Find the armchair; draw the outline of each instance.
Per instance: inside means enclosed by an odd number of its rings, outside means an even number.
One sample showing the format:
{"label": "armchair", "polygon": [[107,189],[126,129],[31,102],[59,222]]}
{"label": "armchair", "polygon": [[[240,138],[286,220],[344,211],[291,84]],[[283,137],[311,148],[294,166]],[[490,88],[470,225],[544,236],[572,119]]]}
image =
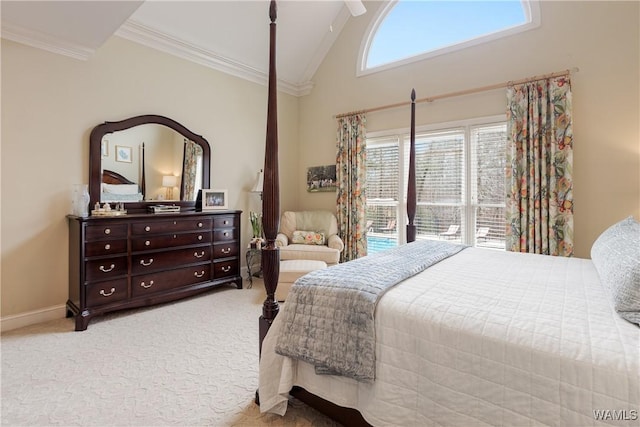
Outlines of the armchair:
{"label": "armchair", "polygon": [[344,248],[343,240],[336,234],[338,230],[336,217],[330,211],[302,211],[298,212],[286,211],[281,216],[280,229],[275,242],[280,248],[280,260],[308,260],[323,261],[329,266],[339,263],[340,254]]}

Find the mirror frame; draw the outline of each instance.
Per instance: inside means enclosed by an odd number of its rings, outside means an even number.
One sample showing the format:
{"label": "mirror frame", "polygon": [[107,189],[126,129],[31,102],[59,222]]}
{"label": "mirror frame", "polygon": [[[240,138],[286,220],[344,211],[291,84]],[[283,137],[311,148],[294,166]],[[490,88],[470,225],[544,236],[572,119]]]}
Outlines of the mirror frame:
{"label": "mirror frame", "polygon": [[[104,136],[114,132],[128,129],[142,124],[158,124],[166,126],[199,145],[203,150],[202,183],[204,189],[206,185],[210,185],[210,147],[208,141],[203,137],[194,133],[176,121],[160,115],[141,115],[114,122],[105,122],[94,127],[90,134],[89,167],[89,191],[90,199],[89,210],[92,210],[96,203],[100,201],[102,176],[101,155],[101,142]],[[146,201],[141,202],[125,202],[125,208],[129,211],[147,211],[147,207],[158,203],[158,201]],[[191,210],[195,209],[196,201],[172,201],[171,203]]]}

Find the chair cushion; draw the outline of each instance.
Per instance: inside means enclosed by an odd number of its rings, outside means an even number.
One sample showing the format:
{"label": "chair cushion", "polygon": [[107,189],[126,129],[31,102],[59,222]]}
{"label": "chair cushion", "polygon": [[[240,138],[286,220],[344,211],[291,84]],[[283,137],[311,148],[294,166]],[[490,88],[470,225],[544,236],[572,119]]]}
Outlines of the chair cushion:
{"label": "chair cushion", "polygon": [[329,265],[338,264],[340,257],[340,251],[336,249],[321,245],[290,244],[280,248],[280,260],[309,260],[322,261]]}

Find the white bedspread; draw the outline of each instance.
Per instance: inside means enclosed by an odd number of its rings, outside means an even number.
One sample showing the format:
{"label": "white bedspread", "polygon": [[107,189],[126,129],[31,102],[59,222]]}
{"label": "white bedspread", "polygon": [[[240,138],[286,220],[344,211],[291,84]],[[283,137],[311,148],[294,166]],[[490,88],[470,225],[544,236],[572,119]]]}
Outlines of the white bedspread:
{"label": "white bedspread", "polygon": [[[410,426],[535,425],[569,426],[610,425],[640,425],[640,328],[620,318],[610,304],[590,260],[512,253],[469,248],[394,287],[382,297],[376,312],[376,382],[368,384],[342,377],[315,375],[313,366],[274,354],[273,348],[280,324],[276,318],[263,344],[260,366],[260,385],[261,412],[285,413],[288,393],[294,384],[339,405],[358,409],[369,423],[376,425]],[[599,411],[605,421],[597,421],[593,411]]]}

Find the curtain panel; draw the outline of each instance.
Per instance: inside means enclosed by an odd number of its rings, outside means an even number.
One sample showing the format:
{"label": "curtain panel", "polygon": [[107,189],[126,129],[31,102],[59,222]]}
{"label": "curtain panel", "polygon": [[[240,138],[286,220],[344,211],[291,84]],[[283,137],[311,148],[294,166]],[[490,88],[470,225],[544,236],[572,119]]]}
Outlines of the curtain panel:
{"label": "curtain panel", "polygon": [[202,155],[202,148],[197,144],[186,139],[184,141],[183,165],[182,170],[182,190],[183,200],[195,200],[196,187],[195,187],[197,178],[198,162]]}
{"label": "curtain panel", "polygon": [[513,251],[564,256],[572,256],[574,247],[573,240],[572,123],[572,97],[569,77],[565,76],[531,82],[511,87],[507,90],[508,107],[507,118],[508,133],[507,142],[506,249]]}
{"label": "curtain panel", "polygon": [[366,147],[365,128],[366,118],[364,114],[356,114],[338,118],[336,171],[337,185],[337,212],[338,232],[345,245],[341,258],[342,263],[366,255],[367,251],[366,230],[365,226],[366,218],[366,199],[365,195],[366,167]]}

